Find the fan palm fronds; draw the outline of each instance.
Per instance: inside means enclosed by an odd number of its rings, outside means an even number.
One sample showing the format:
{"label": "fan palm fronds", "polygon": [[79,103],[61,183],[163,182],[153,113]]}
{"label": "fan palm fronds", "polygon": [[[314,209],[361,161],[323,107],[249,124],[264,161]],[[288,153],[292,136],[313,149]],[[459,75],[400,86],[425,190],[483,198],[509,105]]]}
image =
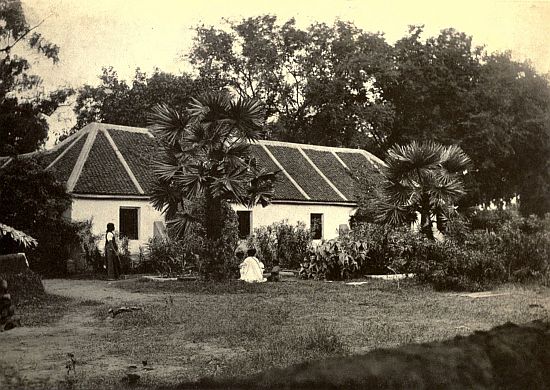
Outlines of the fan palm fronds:
{"label": "fan palm fronds", "polygon": [[[188,222],[196,222],[191,214],[182,214],[184,201],[205,201],[206,210],[222,207],[220,202],[229,201],[252,207],[256,204],[268,205],[271,200],[275,172],[263,172],[250,157],[250,143],[258,140],[263,124],[263,110],[261,105],[255,100],[241,98],[233,101],[230,95],[224,92],[210,92],[194,98],[185,113],[178,113],[164,105],[157,106],[149,117],[151,130],[165,142],[167,147],[154,162],[153,170],[159,181],[153,192],[153,203],[156,208],[169,212],[172,219],[173,232],[183,233]],[[223,221],[214,222],[207,215],[205,223],[207,236],[214,239],[219,237]],[[221,212],[210,213],[222,216]],[[180,206],[175,208],[174,201]]]}
{"label": "fan palm fronds", "polygon": [[454,203],[466,193],[463,181],[463,174],[470,166],[471,162],[468,156],[456,145],[446,146],[431,142],[413,142],[407,145],[395,146],[388,151],[387,165],[383,170],[385,181],[383,188],[383,198],[380,202],[378,220],[383,223],[390,225],[397,225],[409,222],[412,215],[418,212],[421,216],[421,224],[430,235],[433,216],[440,221],[446,221],[454,209]]}

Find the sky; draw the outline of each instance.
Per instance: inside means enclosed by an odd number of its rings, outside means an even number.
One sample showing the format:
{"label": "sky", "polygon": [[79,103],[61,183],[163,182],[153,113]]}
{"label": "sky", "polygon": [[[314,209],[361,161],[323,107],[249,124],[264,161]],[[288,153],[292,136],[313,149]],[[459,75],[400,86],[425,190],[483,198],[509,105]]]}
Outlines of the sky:
{"label": "sky", "polygon": [[425,37],[436,35],[442,28],[452,27],[473,36],[474,45],[485,45],[489,52],[511,50],[513,57],[519,60],[529,59],[540,73],[550,72],[550,0],[536,1],[525,0],[507,1],[471,0],[433,1],[333,0],[329,1],[295,0],[212,0],[206,1],[186,0],[21,0],[30,26],[45,19],[38,29],[46,38],[60,46],[60,62],[54,66],[43,59],[33,64],[33,71],[41,76],[47,90],[67,86],[78,87],[84,84],[98,84],[98,77],[103,66],[113,66],[121,78],[130,80],[138,67],[149,74],[157,67],[164,71],[176,73],[190,70],[184,58],[191,47],[195,27],[200,24],[220,26],[224,17],[233,20],[265,14],[274,14],[283,22],[294,16],[298,26],[304,28],[316,21],[332,24],[336,18],[354,22],[356,26],[371,32],[384,32],[387,40],[391,43],[407,34],[408,25],[425,24]]}

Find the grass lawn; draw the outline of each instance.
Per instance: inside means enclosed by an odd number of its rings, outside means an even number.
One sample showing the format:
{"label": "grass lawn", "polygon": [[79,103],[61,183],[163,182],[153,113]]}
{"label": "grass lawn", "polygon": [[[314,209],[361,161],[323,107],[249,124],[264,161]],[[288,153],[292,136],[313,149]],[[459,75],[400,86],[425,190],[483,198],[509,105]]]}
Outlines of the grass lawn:
{"label": "grass lawn", "polygon": [[[236,282],[218,284],[193,282],[156,282],[140,279],[112,283],[114,297],[118,290],[125,297],[115,304],[87,299],[72,304],[72,316],[79,314],[80,334],[71,341],[79,369],[69,385],[73,388],[94,388],[99,382],[104,387],[128,387],[121,381],[131,364],[137,365],[141,376],[140,382],[144,388],[166,385],[210,375],[250,374],[273,366],[284,366],[298,362],[395,346],[406,343],[438,340],[469,334],[476,330],[485,330],[508,321],[518,323],[547,318],[550,305],[550,289],[536,286],[525,287],[509,285],[499,289],[500,296],[473,299],[454,293],[439,293],[410,281],[402,282],[399,290],[395,282],[371,281],[366,285],[352,286],[337,282],[292,281],[249,285]],[[120,314],[115,319],[108,317],[108,308],[123,305],[138,305],[144,310]],[[152,370],[144,372],[141,363],[144,359]],[[67,302],[52,302],[66,309]]]}

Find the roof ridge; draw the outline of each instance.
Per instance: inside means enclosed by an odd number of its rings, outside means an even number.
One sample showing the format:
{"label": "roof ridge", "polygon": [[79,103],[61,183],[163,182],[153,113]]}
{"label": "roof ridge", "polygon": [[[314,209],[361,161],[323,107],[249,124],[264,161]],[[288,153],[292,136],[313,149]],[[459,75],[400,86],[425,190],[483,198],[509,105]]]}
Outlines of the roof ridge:
{"label": "roof ridge", "polygon": [[268,146],[260,144],[263,150],[265,151],[268,156],[276,165],[281,171],[302,195],[306,200],[310,200],[312,198],[307,193],[296,181],[288,172],[267,147]]}
{"label": "roof ridge", "polygon": [[335,185],[322,171],[311,159],[304,151],[302,148],[298,148],[298,149],[301,154],[305,159],[314,169],[329,186],[337,195],[345,201],[349,201],[348,200],[345,196]]}
{"label": "roof ridge", "polygon": [[131,169],[126,160],[118,148],[115,142],[109,133],[108,129],[101,128],[101,132],[106,136],[108,142],[114,151],[116,156],[122,165],[137,190],[141,194],[145,193],[143,189],[137,179],[134,173]]}
{"label": "roof ridge", "polygon": [[151,137],[155,137],[147,127],[140,127],[121,125],[113,124],[98,122],[92,122],[95,124],[101,129],[104,130],[117,130],[131,132],[142,133],[150,135]]}
{"label": "roof ridge", "polygon": [[87,138],[80,152],[79,156],[71,173],[68,179],[66,184],[67,192],[71,193],[79,179],[83,169],[84,165],[88,158],[91,149],[95,141],[98,132],[98,128],[95,123],[91,123],[85,127],[89,126]]}

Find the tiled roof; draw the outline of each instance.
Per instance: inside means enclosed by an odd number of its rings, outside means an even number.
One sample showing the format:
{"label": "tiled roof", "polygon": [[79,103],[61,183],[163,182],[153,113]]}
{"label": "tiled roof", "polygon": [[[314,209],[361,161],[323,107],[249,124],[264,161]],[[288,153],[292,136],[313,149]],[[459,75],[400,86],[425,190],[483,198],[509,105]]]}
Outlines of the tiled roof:
{"label": "tiled roof", "polygon": [[[37,153],[39,161],[65,183],[69,192],[82,195],[123,196],[146,196],[150,193],[154,179],[151,163],[157,143],[148,129],[97,123],[91,123],[49,151]],[[354,171],[380,165],[384,162],[364,150],[337,148],[272,141],[259,141],[251,146],[251,152],[260,166],[270,171],[280,170],[275,187],[274,200],[281,201],[336,203],[355,203],[354,182],[350,174]]]}
{"label": "tiled roof", "polygon": [[103,131],[98,132],[90,150],[88,158],[85,161],[80,175],[72,192],[78,194],[103,194],[126,195],[133,195],[137,193],[136,188],[133,183],[120,160],[118,159],[114,149],[110,145]]}
{"label": "tiled roof", "polygon": [[[67,182],[81,153],[87,137],[84,135],[70,143],[65,148],[61,148],[56,152],[49,153],[38,159],[43,162],[44,166],[53,171],[57,179],[63,182]],[[60,156],[60,158],[56,161],[54,160]],[[53,162],[54,164],[50,166]]]}

